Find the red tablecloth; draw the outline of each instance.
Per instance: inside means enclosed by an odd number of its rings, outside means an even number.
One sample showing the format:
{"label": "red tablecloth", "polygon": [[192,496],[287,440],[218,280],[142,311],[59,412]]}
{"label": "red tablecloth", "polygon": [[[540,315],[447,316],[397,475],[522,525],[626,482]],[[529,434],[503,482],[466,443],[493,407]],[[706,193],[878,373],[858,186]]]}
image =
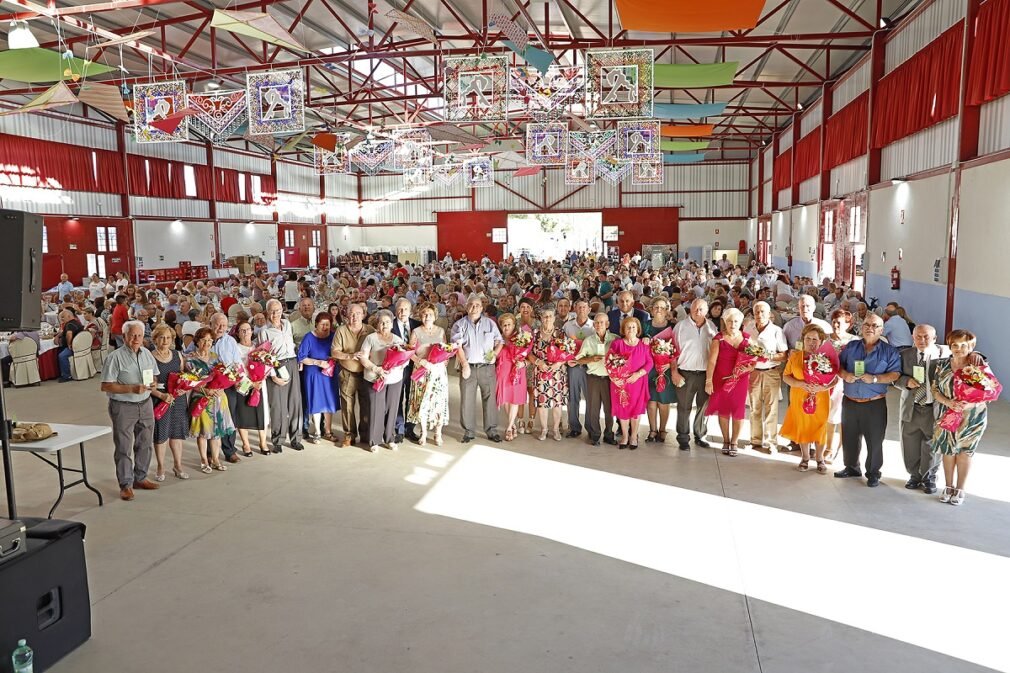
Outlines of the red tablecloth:
{"label": "red tablecloth", "polygon": [[42,353],[38,358],[38,367],[41,380],[45,381],[59,378],[60,376],[58,357],[59,348],[55,348]]}

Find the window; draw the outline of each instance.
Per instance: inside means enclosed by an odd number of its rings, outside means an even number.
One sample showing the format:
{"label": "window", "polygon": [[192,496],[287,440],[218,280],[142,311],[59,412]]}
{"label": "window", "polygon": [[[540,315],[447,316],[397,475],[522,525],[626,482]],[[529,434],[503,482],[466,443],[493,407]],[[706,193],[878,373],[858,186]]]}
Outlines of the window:
{"label": "window", "polygon": [[312,246],[318,247],[321,246],[321,232],[318,230],[313,230],[311,233]]}
{"label": "window", "polygon": [[252,200],[255,203],[262,203],[263,201],[262,197],[261,176],[255,174],[251,176]]}
{"label": "window", "polygon": [[827,210],[824,215],[824,230],[823,243],[834,243],[834,210]]}
{"label": "window", "polygon": [[240,202],[246,202],[246,174],[239,171],[238,176],[238,184],[239,196]]}
{"label": "window", "polygon": [[[107,241],[107,251],[114,252],[118,251],[118,237],[117,228],[111,226],[106,229]],[[99,276],[104,277],[104,272]]]}
{"label": "window", "polygon": [[850,218],[849,227],[850,235],[849,242],[854,243],[859,243],[862,239],[861,206],[857,205],[850,208]]}
{"label": "window", "polygon": [[87,256],[88,275],[97,274],[102,278],[106,278],[105,263],[105,255],[90,253]]}
{"label": "window", "polygon": [[43,254],[48,253],[48,237],[47,226],[43,224],[42,241],[42,250]]}
{"label": "window", "polygon": [[197,189],[195,172],[195,168],[190,165],[184,165],[184,172],[185,194],[186,197],[197,197]]}
{"label": "window", "polygon": [[99,252],[103,252],[107,251],[106,228],[104,227],[96,227],[97,235],[97,249]]}
{"label": "window", "polygon": [[507,243],[507,228],[492,228],[492,243]]}
{"label": "window", "polygon": [[284,247],[294,247],[295,244],[294,239],[294,231],[291,229],[286,229],[284,232]]}

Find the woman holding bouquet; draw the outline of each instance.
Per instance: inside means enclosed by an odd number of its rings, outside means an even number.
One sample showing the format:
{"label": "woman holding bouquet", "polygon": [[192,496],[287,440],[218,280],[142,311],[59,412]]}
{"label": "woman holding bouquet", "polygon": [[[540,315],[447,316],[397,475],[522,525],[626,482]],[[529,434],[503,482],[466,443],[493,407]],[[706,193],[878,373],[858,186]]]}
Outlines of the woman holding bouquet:
{"label": "woman holding bouquet", "polygon": [[[843,383],[840,378],[830,391],[830,405],[823,443],[825,447],[824,458],[827,465],[832,463],[840,446],[839,435],[836,431],[841,422],[841,411],[843,395]],[[853,318],[849,311],[842,309],[836,309],[829,315],[833,331],[828,337],[836,353],[840,353],[847,343],[858,337],[850,332]]]}
{"label": "woman holding bouquet", "polygon": [[[331,313],[321,312],[314,318],[314,330],[304,336],[299,347],[297,356],[301,371],[304,393],[303,405],[309,417],[308,442],[315,444],[319,441],[321,432],[323,438],[331,442],[335,441],[332,432],[332,415],[339,410],[338,394],[334,379],[334,365],[329,359],[333,340]],[[329,375],[323,372],[328,369]]]}
{"label": "woman holding bouquet", "polygon": [[425,372],[420,379],[416,379],[410,389],[407,407],[406,422],[420,429],[418,443],[423,447],[426,443],[428,429],[434,429],[434,442],[437,447],[442,445],[442,428],[448,424],[448,379],[446,362],[432,363],[427,359],[434,344],[441,344],[446,342],[445,328],[435,325],[436,310],[431,304],[425,304],[420,310],[421,325],[415,328],[411,333],[408,348],[415,351],[411,358],[415,365],[415,374],[420,368]]}
{"label": "woman holding bouquet", "polygon": [[638,448],[638,440],[640,417],[646,411],[649,398],[647,375],[652,366],[652,357],[648,346],[640,338],[642,330],[640,321],[634,317],[628,317],[623,319],[620,325],[621,338],[615,339],[610,346],[607,357],[614,355],[624,359],[625,363],[619,372],[610,372],[611,390],[611,404],[614,416],[618,419],[621,431],[618,448],[634,450]]}
{"label": "woman holding bouquet", "polygon": [[526,359],[514,360],[513,355],[518,349],[509,346],[517,332],[517,318],[511,313],[505,313],[498,317],[499,328],[506,345],[499,353],[496,365],[496,399],[499,407],[504,407],[508,417],[508,424],[504,437],[505,441],[513,441],[517,433],[516,420],[523,406],[528,401],[526,365]]}
{"label": "woman holding bouquet", "polygon": [[[228,468],[220,462],[221,438],[234,432],[234,428],[226,397],[223,390],[209,389],[203,386],[194,389],[190,399],[191,405],[190,437],[196,438],[201,460],[201,472],[208,474],[213,470],[224,471]],[[203,327],[194,336],[195,350],[188,356],[187,370],[201,377],[209,376],[218,360],[217,355],[210,350],[214,340],[211,328]],[[207,400],[205,408],[195,416],[191,416],[201,398]]]}
{"label": "woman holding bouquet", "polygon": [[364,379],[373,385],[381,379],[385,383],[377,391],[374,385],[368,386],[368,395],[370,403],[369,424],[369,451],[374,453],[383,445],[390,450],[395,451],[399,448],[395,441],[395,426],[397,410],[401,392],[406,361],[401,365],[388,370],[383,367],[388,349],[394,346],[405,346],[404,341],[392,332],[393,316],[391,311],[384,309],[376,313],[376,331],[364,338],[361,350],[356,356],[364,368]]}
{"label": "woman holding bouquet", "polygon": [[790,401],[780,435],[799,444],[801,449],[801,460],[798,466],[799,471],[808,471],[812,445],[817,472],[824,475],[827,471],[824,455],[825,449],[824,437],[829,415],[831,390],[838,383],[835,379],[823,385],[811,380],[815,363],[826,357],[836,375],[839,368],[836,351],[831,347],[824,348],[828,336],[818,325],[811,323],[803,328],[801,335],[803,350],[794,350],[790,353],[783,375],[783,380],[790,388]]}
{"label": "woman holding bouquet", "polygon": [[710,395],[705,416],[717,415],[723,440],[722,454],[733,457],[737,455],[737,445],[745,410],[750,374],[757,362],[756,358],[749,358],[750,362],[741,362],[738,367],[738,359],[749,359],[743,352],[749,343],[749,336],[741,330],[744,317],[742,312],[735,308],[729,308],[722,312],[722,329],[712,340],[706,374],[705,392]]}
{"label": "woman holding bouquet", "polygon": [[539,440],[545,440],[548,433],[548,414],[551,415],[552,438],[556,441],[562,441],[560,427],[563,407],[567,404],[568,396],[566,362],[549,363],[547,352],[553,341],[565,336],[563,332],[555,327],[555,309],[549,306],[542,309],[540,313],[540,328],[535,335],[529,359],[535,370],[533,385],[536,407],[541,429]]}
{"label": "woman holding bouquet", "polygon": [[[971,460],[987,426],[987,403],[983,401],[974,403],[958,400],[955,391],[955,379],[964,368],[971,365],[983,376],[989,379],[995,386],[999,385],[988,366],[973,365],[968,359],[977,362],[977,356],[971,359],[976,343],[976,335],[966,330],[957,329],[949,333],[945,340],[951,351],[950,359],[937,361],[935,372],[928,377],[931,382],[933,399],[946,407],[945,413],[959,412],[964,416],[955,430],[944,429],[942,416],[936,425],[933,440],[933,450],[941,454],[946,485],[940,497],[941,501],[957,506],[963,504],[965,497],[964,486],[971,467]],[[994,395],[990,394],[983,397],[995,399]]]}
{"label": "woman holding bouquet", "polygon": [[[670,373],[671,363],[651,368],[648,375],[649,396],[648,411],[649,433],[645,442],[665,442],[671,403],[676,402],[676,387],[673,383]],[[644,337],[652,339],[664,331],[671,330],[665,340],[672,342],[672,324],[669,320],[670,305],[665,298],[658,298],[651,304],[651,319],[644,326]],[[660,391],[657,387],[657,381],[665,379]]]}
{"label": "woman holding bouquet", "polygon": [[160,324],[153,329],[152,338],[155,348],[152,353],[158,363],[157,388],[151,395],[156,404],[160,401],[170,405],[169,409],[162,417],[155,420],[154,435],[154,446],[157,465],[155,481],[160,482],[165,480],[165,472],[164,461],[167,447],[171,449],[173,460],[173,475],[179,479],[188,479],[189,475],[182,470],[182,441],[187,438],[189,428],[187,402],[186,398],[176,401],[168,391],[168,378],[171,373],[181,373],[184,367],[181,353],[171,347],[175,342],[175,332],[165,324]]}
{"label": "woman holding bouquet", "polygon": [[[534,390],[535,375],[526,375],[527,393],[527,422],[523,424],[521,409],[517,429],[520,434],[525,433],[533,434],[534,430],[536,411],[536,397]],[[533,301],[523,296],[518,305],[517,329],[529,331],[534,334],[540,329],[540,321],[536,319]]]}
{"label": "woman holding bouquet", "polygon": [[[250,395],[239,395],[237,406],[234,410],[233,418],[237,428],[243,447],[243,453],[250,453],[249,431],[254,429],[258,434],[258,440],[259,450],[262,455],[270,455],[267,443],[266,430],[267,396],[261,392],[265,381],[250,382],[250,393],[255,389],[261,390],[260,402],[255,406],[249,406]],[[235,337],[243,366],[247,366],[249,353],[256,347],[252,342],[253,330],[252,325],[246,320],[239,320],[235,328]]]}

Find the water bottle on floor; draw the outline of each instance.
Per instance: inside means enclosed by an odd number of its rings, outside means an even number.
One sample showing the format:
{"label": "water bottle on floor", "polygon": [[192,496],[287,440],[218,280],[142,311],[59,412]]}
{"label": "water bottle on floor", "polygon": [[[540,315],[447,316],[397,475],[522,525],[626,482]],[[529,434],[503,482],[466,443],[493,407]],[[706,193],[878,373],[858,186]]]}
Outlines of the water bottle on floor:
{"label": "water bottle on floor", "polygon": [[25,639],[18,640],[18,646],[13,652],[11,657],[12,663],[13,673],[33,673],[33,651],[26,643]]}

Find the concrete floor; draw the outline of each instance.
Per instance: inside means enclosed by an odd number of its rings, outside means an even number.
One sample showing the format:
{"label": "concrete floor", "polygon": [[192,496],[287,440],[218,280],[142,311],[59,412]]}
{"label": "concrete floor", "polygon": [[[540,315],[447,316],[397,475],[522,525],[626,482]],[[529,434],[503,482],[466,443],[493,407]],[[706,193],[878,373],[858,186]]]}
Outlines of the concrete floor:
{"label": "concrete floor", "polygon": [[[796,458],[771,459],[748,451],[731,460],[716,451],[644,444],[634,453],[572,441],[459,445],[455,421],[442,448],[407,445],[397,453],[338,449],[327,443],[267,457],[257,455],[223,473],[199,474],[195,446],[187,444],[185,461],[193,479],[183,483],[170,476],[159,492],[139,492],[132,503],[118,501],[109,437],[87,444],[92,480],[107,496],[104,508],[82,487],[69,492],[56,516],[86,522],[94,636],[52,670],[59,673],[221,671],[339,671],[349,673],[663,672],[955,671],[1010,670],[1008,655],[948,644],[994,620],[985,611],[1004,610],[1010,523],[1010,406],[996,404],[963,508],[904,490],[900,456],[890,441],[881,488],[794,470]],[[106,424],[105,400],[93,381],[7,391],[8,405],[20,420]],[[44,517],[57,491],[54,472],[29,454],[14,459],[20,513]],[[984,583],[963,605],[949,587],[954,574],[947,563],[960,564]],[[767,526],[773,549],[754,549],[755,531]],[[574,531],[545,532],[557,515]],[[896,439],[896,400],[892,399],[890,440]],[[487,478],[467,497],[466,483]],[[842,618],[840,600],[857,611]],[[882,610],[896,617],[873,622]],[[912,627],[920,617],[934,628]],[[456,387],[450,409],[458,410]]]}

